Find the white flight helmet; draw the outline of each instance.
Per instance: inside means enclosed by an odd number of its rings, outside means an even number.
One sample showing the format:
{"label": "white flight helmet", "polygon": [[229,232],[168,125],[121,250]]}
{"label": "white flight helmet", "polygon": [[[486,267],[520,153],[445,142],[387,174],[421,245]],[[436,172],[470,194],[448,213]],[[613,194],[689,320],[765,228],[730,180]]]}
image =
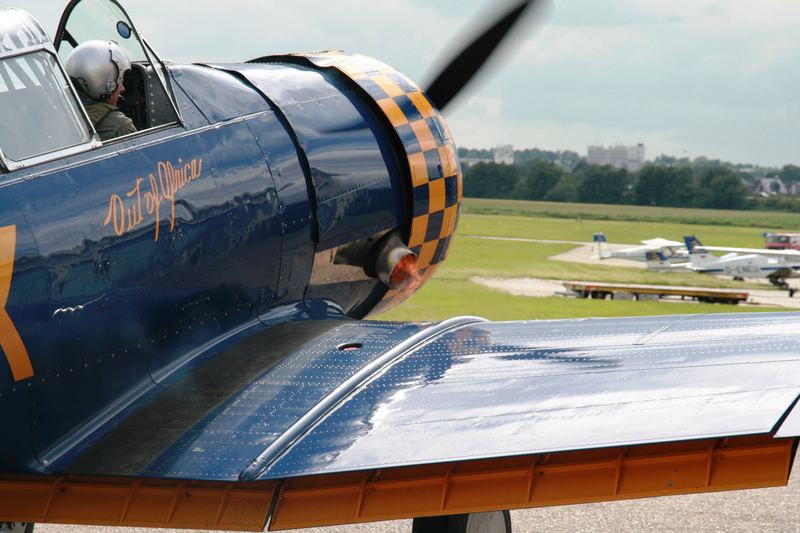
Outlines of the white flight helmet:
{"label": "white flight helmet", "polygon": [[66,65],[67,73],[79,89],[94,100],[103,101],[111,97],[121,83],[125,72],[131,68],[131,64],[126,54],[116,42],[94,40],[85,42],[74,49],[69,56]]}

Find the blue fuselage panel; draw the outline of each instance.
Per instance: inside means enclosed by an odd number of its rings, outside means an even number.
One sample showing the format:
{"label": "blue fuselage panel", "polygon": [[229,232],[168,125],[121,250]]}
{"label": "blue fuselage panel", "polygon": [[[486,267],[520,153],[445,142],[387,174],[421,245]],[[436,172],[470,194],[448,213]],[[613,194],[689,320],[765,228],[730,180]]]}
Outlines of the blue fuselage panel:
{"label": "blue fuselage panel", "polygon": [[248,64],[219,67],[240,75],[265,95],[290,125],[307,162],[313,188],[320,251],[401,226],[405,211],[405,187],[398,162],[392,148],[388,132],[366,104],[364,97],[355,94],[355,89],[334,69],[321,70],[293,64]]}
{"label": "blue fuselage panel", "polygon": [[[12,463],[37,468],[31,443],[39,457],[58,455],[54,450],[68,447],[105,422],[127,401],[160,380],[165,369],[232,331],[256,320],[278,300],[284,230],[281,203],[264,154],[246,120],[240,118],[259,104],[262,117],[271,114],[262,96],[234,79],[241,89],[239,99],[229,97],[227,115],[220,109],[204,110],[209,117],[227,119],[210,128],[180,87],[175,94],[193,125],[157,131],[71,158],[7,175],[0,196],[0,221],[5,226],[15,225],[17,238],[12,288],[7,308],[28,352],[35,378],[19,386],[4,365],[0,365],[0,420],[20,420],[13,440],[0,443],[0,455],[14,457]],[[301,301],[303,290],[294,287],[292,296]]]}
{"label": "blue fuselage panel", "polygon": [[[132,404],[149,395],[181,366],[221,349],[221,343],[279,319],[298,320],[346,312],[381,285],[377,280],[362,280],[355,291],[346,282],[308,296],[311,272],[317,252],[399,227],[406,216],[402,176],[387,133],[363,98],[334,73],[292,65],[240,65],[232,67],[172,66],[175,94],[185,124],[150,131],[76,156],[7,174],[0,183],[0,228],[15,226],[16,239],[12,285],[6,309],[22,339],[35,377],[21,381],[6,364],[0,364],[0,420],[14,422],[14,438],[0,437],[0,471],[45,470],[64,460],[87,439],[101,436]],[[301,309],[287,314],[281,309]]]}
{"label": "blue fuselage panel", "polygon": [[[48,309],[33,323],[47,335],[26,336],[26,344],[38,373],[33,392],[37,407],[36,441],[43,450],[117,396],[196,347],[233,328],[256,317],[259,301],[271,299],[276,292],[281,250],[281,225],[275,188],[262,154],[246,124],[240,122],[124,152],[115,156],[21,182],[12,190],[31,228],[50,280]],[[65,396],[70,398],[69,408],[61,411]]]}

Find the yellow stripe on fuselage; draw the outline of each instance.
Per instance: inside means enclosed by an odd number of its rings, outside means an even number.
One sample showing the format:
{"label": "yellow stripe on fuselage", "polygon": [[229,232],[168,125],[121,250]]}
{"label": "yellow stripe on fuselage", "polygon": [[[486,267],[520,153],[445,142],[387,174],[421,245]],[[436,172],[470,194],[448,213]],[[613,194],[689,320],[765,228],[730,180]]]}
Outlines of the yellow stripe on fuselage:
{"label": "yellow stripe on fuselage", "polygon": [[16,245],[16,226],[5,226],[0,229],[0,346],[5,354],[15,381],[20,381],[32,377],[34,373],[27,350],[21,338],[6,309],[11,287],[11,283],[15,257]]}

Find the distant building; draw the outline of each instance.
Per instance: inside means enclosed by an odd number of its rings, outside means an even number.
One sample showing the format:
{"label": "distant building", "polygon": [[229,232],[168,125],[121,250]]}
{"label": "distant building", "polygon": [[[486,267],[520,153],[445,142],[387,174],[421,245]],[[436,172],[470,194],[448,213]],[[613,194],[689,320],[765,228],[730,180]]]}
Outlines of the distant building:
{"label": "distant building", "polygon": [[480,163],[492,163],[506,165],[514,165],[515,160],[514,155],[514,149],[513,145],[500,145],[493,149],[492,150],[492,157],[461,157],[460,160],[462,167],[465,170]]}
{"label": "distant building", "polygon": [[602,146],[589,146],[587,149],[587,162],[592,165],[610,165],[619,168],[624,168],[630,171],[637,171],[641,169],[645,162],[645,149],[644,144],[640,143],[635,146],[618,145],[606,147]]}
{"label": "distant building", "polygon": [[789,192],[781,179],[777,178],[761,178],[756,181],[754,192],[762,196],[766,196],[785,195]]}
{"label": "distant building", "polygon": [[460,157],[460,161],[463,171],[477,164],[482,163],[493,163],[494,159],[490,158],[468,157]]}
{"label": "distant building", "polygon": [[500,145],[493,149],[494,163],[498,164],[509,165],[514,165],[514,149],[513,145]]}

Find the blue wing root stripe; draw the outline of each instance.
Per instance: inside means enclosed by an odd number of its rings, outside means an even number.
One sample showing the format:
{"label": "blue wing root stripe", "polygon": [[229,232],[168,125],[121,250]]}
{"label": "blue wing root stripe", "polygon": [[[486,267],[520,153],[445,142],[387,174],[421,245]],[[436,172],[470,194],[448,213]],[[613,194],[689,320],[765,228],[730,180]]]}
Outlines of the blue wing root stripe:
{"label": "blue wing root stripe", "polygon": [[240,473],[239,480],[250,481],[255,479],[272,465],[296,443],[330,413],[360,389],[372,381],[388,368],[411,353],[445,334],[468,325],[488,321],[477,317],[455,317],[429,327],[413,335],[364,367],[324,397],[310,410],[287,429],[265,450]]}
{"label": "blue wing root stripe", "polygon": [[75,474],[104,474],[139,475],[154,461],[211,412],[226,402],[228,398],[307,341],[333,329],[346,322],[340,320],[291,322],[255,335],[219,355],[207,364],[192,370],[184,378],[156,393],[154,397],[144,398],[134,412],[116,424],[110,431],[85,443],[73,452],[78,457],[66,466],[65,472]]}

